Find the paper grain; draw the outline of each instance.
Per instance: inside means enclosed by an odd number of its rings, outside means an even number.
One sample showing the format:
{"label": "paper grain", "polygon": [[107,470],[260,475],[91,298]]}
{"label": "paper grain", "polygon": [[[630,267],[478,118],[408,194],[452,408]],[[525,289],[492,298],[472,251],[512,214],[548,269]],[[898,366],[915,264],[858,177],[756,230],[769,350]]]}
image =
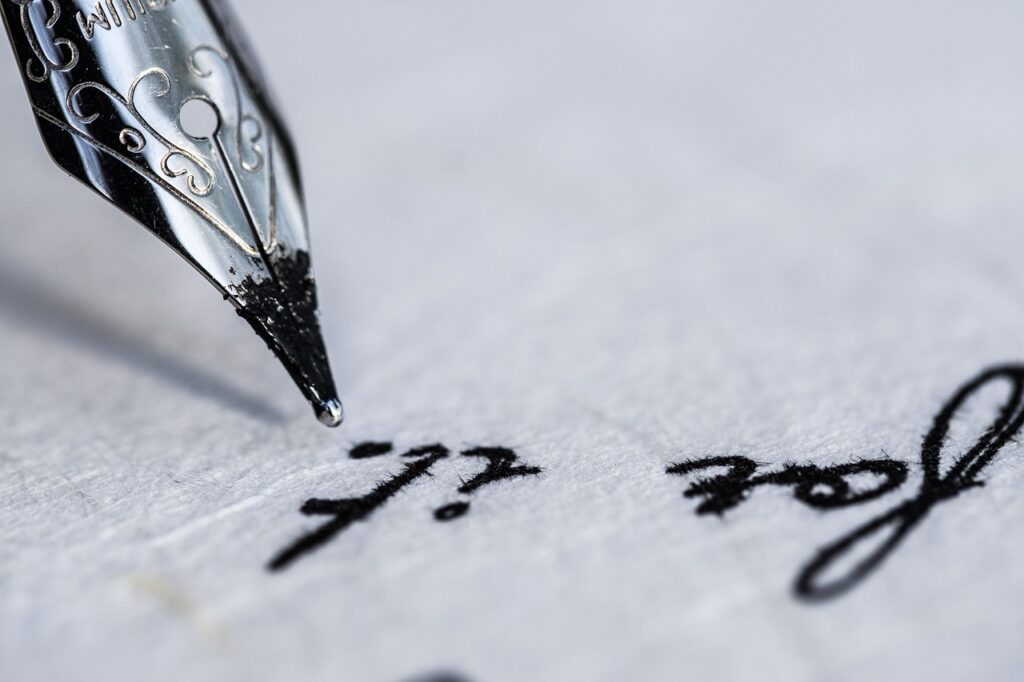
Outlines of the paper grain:
{"label": "paper grain", "polygon": [[[1023,666],[1024,543],[1024,451],[1013,443],[985,470],[985,486],[937,509],[875,575],[840,599],[812,606],[793,598],[791,581],[815,550],[913,492],[922,438],[943,401],[984,367],[1024,359],[1024,128],[1024,10],[1016,3],[728,3],[639,1],[586,3],[314,2],[292,9],[266,1],[239,6],[295,134],[303,164],[324,324],[349,418],[340,433],[322,429],[275,360],[215,292],[150,235],[62,175],[44,155],[9,50],[0,49],[0,205],[0,678],[7,680],[279,680],[395,682],[449,670],[474,681],[749,679],[808,680],[1015,679]],[[884,502],[824,513],[801,506],[784,490],[762,490],[724,519],[697,517],[669,463],[727,453],[763,462],[832,464],[887,455],[911,465],[909,485]],[[481,490],[466,518],[438,524],[432,514],[479,465],[454,456],[329,544],[278,575],[264,569],[271,555],[320,522],[297,511],[307,499],[357,497],[402,468],[400,459],[348,460],[349,447],[365,440],[393,441],[398,451],[425,444],[506,446],[545,473]],[[965,416],[967,432],[992,420],[983,412]]]}

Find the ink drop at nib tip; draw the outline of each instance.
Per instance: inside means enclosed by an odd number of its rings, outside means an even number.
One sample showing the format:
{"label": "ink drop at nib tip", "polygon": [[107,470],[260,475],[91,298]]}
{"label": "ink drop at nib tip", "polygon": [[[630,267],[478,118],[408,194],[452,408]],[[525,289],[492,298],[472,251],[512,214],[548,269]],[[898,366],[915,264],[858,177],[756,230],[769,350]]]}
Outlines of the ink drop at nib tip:
{"label": "ink drop at nib tip", "polygon": [[344,412],[342,404],[336,399],[331,399],[315,407],[319,421],[324,425],[331,428],[335,428],[341,425],[344,419]]}

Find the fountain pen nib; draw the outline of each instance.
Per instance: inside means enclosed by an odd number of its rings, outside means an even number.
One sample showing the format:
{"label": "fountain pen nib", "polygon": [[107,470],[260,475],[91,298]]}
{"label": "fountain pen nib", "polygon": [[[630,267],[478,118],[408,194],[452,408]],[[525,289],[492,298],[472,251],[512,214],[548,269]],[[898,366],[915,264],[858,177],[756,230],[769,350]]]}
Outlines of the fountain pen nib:
{"label": "fountain pen nib", "polygon": [[67,0],[0,0],[2,14],[43,140],[57,164],[150,229],[212,282],[275,353],[310,403],[322,424],[338,426],[343,413],[333,381],[319,322],[301,182],[294,148],[239,24],[224,0],[125,0],[93,4]]}

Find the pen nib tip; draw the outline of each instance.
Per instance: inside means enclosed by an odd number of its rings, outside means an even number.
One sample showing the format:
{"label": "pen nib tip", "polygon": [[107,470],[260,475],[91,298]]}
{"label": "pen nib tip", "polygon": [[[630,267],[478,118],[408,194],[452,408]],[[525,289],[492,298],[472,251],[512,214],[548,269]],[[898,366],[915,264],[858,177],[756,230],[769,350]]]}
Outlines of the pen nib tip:
{"label": "pen nib tip", "polygon": [[342,404],[337,399],[329,399],[316,406],[317,417],[321,423],[330,428],[335,428],[341,425],[344,419],[344,412]]}

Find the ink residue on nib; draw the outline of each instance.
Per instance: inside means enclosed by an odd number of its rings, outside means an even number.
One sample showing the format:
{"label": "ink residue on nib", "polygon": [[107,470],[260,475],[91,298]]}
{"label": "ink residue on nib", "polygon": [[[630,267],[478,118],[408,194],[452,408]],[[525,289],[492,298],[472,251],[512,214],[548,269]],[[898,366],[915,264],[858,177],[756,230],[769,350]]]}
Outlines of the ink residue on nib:
{"label": "ink residue on nib", "polygon": [[343,422],[343,411],[333,379],[317,313],[316,291],[307,252],[301,251],[290,253],[279,247],[275,255],[266,260],[272,276],[258,277],[250,275],[234,287],[232,293],[238,305],[237,312],[267,344],[282,363],[313,408],[319,421],[329,427],[337,427]]}
{"label": "ink residue on nib", "polygon": [[329,399],[316,407],[317,416],[320,422],[326,426],[331,428],[335,428],[341,425],[344,419],[344,412],[342,404],[337,399]]}

